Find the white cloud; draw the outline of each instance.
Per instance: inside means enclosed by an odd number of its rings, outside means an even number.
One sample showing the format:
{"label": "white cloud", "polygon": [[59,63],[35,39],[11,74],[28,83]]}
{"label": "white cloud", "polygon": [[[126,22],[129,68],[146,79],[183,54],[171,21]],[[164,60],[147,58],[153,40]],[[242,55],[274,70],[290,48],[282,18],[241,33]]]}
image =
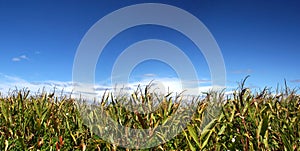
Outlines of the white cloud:
{"label": "white cloud", "polygon": [[12,61],[17,62],[22,60],[19,58],[14,57],[13,59],[12,57]]}
{"label": "white cloud", "polygon": [[[113,92],[115,94],[119,94],[120,90],[122,90],[122,92],[126,92],[130,94],[136,90],[139,84],[144,93],[144,87],[152,81],[152,88],[148,91],[162,94],[166,94],[169,92],[174,92],[171,94],[175,95],[183,92],[183,95],[200,95],[204,92],[207,92],[213,88],[212,86],[203,86],[199,85],[196,87],[194,86],[190,88],[190,84],[184,85],[185,82],[181,82],[181,80],[177,78],[160,78],[153,81],[149,78],[148,79],[144,79],[138,82],[133,82],[126,85],[119,84],[116,86],[110,86],[101,84],[89,85],[91,89],[87,89],[84,85],[78,83],[74,83],[71,81],[54,81],[54,80],[30,82],[18,77],[5,75],[0,73],[0,89],[4,94],[11,90],[27,88],[34,94],[43,90],[47,92],[53,92],[54,88],[57,96],[60,96],[62,91],[66,94],[70,94],[74,97],[90,98],[99,97],[103,95],[105,91]],[[78,85],[79,91],[74,91],[74,84]]]}
{"label": "white cloud", "polygon": [[146,85],[152,83],[152,86],[150,91],[153,91],[157,93],[165,94],[169,92],[173,92],[174,94],[183,92],[183,95],[199,95],[203,92],[207,92],[211,90],[221,90],[225,88],[220,86],[215,86],[207,85],[212,82],[209,80],[182,80],[178,78],[155,78],[153,81],[153,78],[149,77],[139,81],[130,83],[126,85],[124,84],[119,84],[118,87],[120,89],[124,87],[131,92],[135,90],[139,84],[141,88],[144,89]]}
{"label": "white cloud", "polygon": [[149,74],[145,74],[142,76],[147,77],[154,77],[158,75],[151,73],[147,73]]}
{"label": "white cloud", "polygon": [[25,55],[20,55],[22,56],[14,57],[13,56],[12,61],[17,62],[24,60],[29,60],[29,58]]}
{"label": "white cloud", "polygon": [[[5,75],[0,73],[0,88],[2,92],[4,94],[11,90],[27,88],[32,92],[35,93],[39,91],[44,88],[47,91],[52,91],[56,86],[56,89],[60,91],[64,89],[66,93],[67,92],[71,92],[72,90],[70,86],[71,85],[70,82],[51,81],[35,82],[30,82],[23,79],[15,76],[11,76]],[[63,85],[64,84],[66,85]]]}
{"label": "white cloud", "polygon": [[21,55],[19,58],[27,60],[29,60],[29,58],[25,55]]}

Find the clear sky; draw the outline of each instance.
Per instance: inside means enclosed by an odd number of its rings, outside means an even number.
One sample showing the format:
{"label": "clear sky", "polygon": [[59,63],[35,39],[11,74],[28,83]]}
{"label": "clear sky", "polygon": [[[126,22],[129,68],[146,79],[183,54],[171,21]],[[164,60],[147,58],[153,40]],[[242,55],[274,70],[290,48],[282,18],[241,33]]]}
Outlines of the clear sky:
{"label": "clear sky", "polygon": [[[126,6],[141,3],[162,3],[176,6],[185,10],[192,14],[202,21],[212,34],[220,47],[225,63],[227,75],[227,86],[231,88],[247,75],[251,76],[248,82],[248,86],[253,88],[274,87],[278,84],[283,85],[284,78],[292,88],[300,85],[300,78],[299,62],[300,56],[300,1],[285,1],[281,0],[267,1],[256,0],[250,1],[229,0],[223,1],[207,0],[147,1],[136,0],[126,1],[122,0],[88,1],[32,1],[0,0],[0,91],[7,91],[7,88],[28,86],[41,87],[55,83],[61,86],[69,87],[72,80],[72,67],[77,48],[82,38],[92,25],[109,13]],[[129,29],[119,34],[107,45],[99,59],[96,71],[96,81],[101,87],[109,86],[109,79],[114,61],[121,52],[130,45],[141,40],[155,38],[169,41],[184,49],[186,54],[190,57],[197,70],[198,76],[205,86],[209,85],[210,76],[207,64],[202,54],[196,51],[195,46],[185,37],[172,29],[152,25],[146,25]],[[176,73],[166,64],[156,61],[147,61],[138,65],[131,74],[130,81],[134,83],[146,79],[160,79],[171,80],[176,77]]]}

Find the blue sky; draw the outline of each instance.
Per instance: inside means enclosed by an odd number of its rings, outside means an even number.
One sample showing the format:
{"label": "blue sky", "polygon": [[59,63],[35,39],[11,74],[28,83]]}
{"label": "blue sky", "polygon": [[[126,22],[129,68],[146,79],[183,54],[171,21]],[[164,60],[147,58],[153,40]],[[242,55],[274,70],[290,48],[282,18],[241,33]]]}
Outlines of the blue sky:
{"label": "blue sky", "polygon": [[[225,63],[227,75],[227,86],[232,87],[247,75],[251,76],[248,82],[248,87],[261,88],[265,86],[276,87],[277,83],[283,85],[284,78],[292,88],[300,85],[300,79],[299,61],[300,57],[300,1],[234,1],[230,0],[224,1],[203,0],[199,1],[188,0],[184,1],[126,1],[122,0],[108,1],[17,1],[8,1],[0,0],[0,82],[1,92],[12,86],[23,87],[29,85],[41,88],[46,83],[59,83],[63,86],[69,87],[72,80],[72,67],[77,48],[82,38],[92,25],[109,13],[126,6],[141,3],[162,3],[176,6],[189,12],[201,20],[213,35],[221,50]],[[152,25],[147,25],[128,29],[119,34],[107,45],[99,59],[96,71],[96,81],[103,86],[109,86],[109,78],[114,61],[124,48],[138,41],[153,38],[167,40],[185,50],[186,54],[190,57],[197,70],[199,79],[207,82],[211,79],[208,67],[203,55],[196,51],[196,47],[185,37],[172,29]],[[130,81],[134,83],[146,79],[173,79],[177,74],[168,65],[157,61],[147,61],[138,65],[131,74]],[[211,84],[204,82],[204,86]]]}

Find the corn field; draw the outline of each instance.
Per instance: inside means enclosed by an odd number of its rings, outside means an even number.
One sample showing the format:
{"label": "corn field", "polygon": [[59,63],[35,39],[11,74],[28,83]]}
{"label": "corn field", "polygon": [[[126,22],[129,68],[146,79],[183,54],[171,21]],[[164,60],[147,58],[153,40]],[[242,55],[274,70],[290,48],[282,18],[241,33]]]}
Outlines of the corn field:
{"label": "corn field", "polygon": [[[186,127],[183,127],[179,134],[168,141],[164,141],[164,135],[160,135],[160,138],[163,143],[157,146],[142,150],[228,150],[232,151],[239,150],[273,150],[300,151],[300,97],[296,92],[296,90],[292,90],[287,87],[281,91],[274,94],[271,90],[266,88],[259,92],[253,93],[249,89],[244,87],[244,80],[231,96],[227,96],[222,92],[207,92],[205,98],[201,98],[195,97],[183,106],[186,108],[196,106],[193,116],[183,117],[189,121]],[[88,104],[83,100],[79,101],[74,98],[68,97],[59,98],[52,94],[43,93],[32,95],[29,90],[13,91],[7,96],[0,95],[0,150],[6,151],[9,150],[76,150],[80,151],[101,150],[136,150],[123,148],[115,144],[111,144],[92,132],[91,127],[84,124],[84,120],[80,114],[78,102],[83,106]],[[162,97],[150,92],[146,90],[137,91],[128,97],[113,96],[112,94],[107,92],[96,105],[103,107],[102,111],[123,126],[139,129],[154,129],[158,126],[164,124],[168,117],[178,110],[178,106],[183,103],[181,95],[175,96],[168,94]],[[158,100],[160,104],[155,111],[143,114],[129,111],[122,107],[123,101],[139,101],[151,105]],[[107,129],[113,130],[113,126]]]}

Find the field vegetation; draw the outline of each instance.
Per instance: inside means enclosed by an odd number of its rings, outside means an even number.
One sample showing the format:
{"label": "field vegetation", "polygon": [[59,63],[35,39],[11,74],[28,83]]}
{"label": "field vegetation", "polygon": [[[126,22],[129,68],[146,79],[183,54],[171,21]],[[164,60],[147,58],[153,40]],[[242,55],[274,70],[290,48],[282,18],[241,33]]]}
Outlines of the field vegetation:
{"label": "field vegetation", "polygon": [[[300,150],[300,98],[295,89],[285,88],[276,92],[266,88],[259,92],[253,92],[244,86],[245,79],[230,97],[221,92],[209,92],[205,93],[206,97],[202,98],[195,98],[183,107],[197,106],[195,112],[192,116],[181,118],[189,119],[188,125],[182,129],[182,131],[172,139],[164,142],[164,134],[159,137],[163,143],[158,146],[143,150],[233,150],[285,150],[287,151]],[[11,150],[77,150],[81,151],[88,150],[134,150],[120,147],[116,144],[111,144],[102,139],[92,131],[90,127],[84,124],[83,119],[79,111],[79,106],[86,105],[84,100],[79,101],[74,98],[65,96],[61,98],[56,97],[52,93],[31,94],[29,90],[13,91],[7,96],[0,95],[0,150],[6,151]],[[119,97],[107,92],[101,99],[97,105],[102,107],[104,112],[111,117],[121,125],[133,128],[154,129],[159,125],[164,125],[165,121],[175,112],[177,111],[183,97],[166,94],[165,96],[159,96],[154,93],[148,92],[147,89],[143,90],[139,89],[129,97]],[[140,114],[126,110],[122,105],[126,101],[136,101],[145,102],[149,105],[158,100],[160,104],[154,112]]]}

